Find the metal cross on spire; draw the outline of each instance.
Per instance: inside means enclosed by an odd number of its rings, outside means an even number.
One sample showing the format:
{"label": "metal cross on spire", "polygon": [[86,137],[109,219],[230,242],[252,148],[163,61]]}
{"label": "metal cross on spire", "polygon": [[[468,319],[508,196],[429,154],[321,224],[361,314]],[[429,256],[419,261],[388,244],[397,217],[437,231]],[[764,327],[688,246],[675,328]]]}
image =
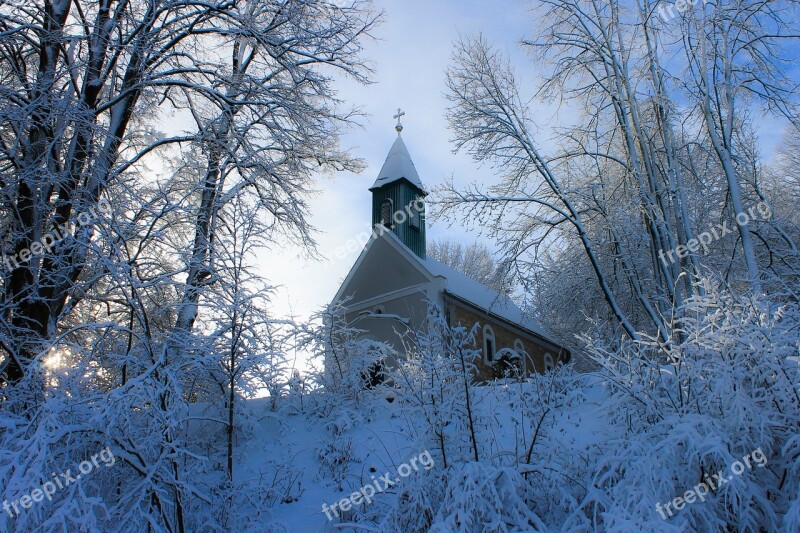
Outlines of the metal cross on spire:
{"label": "metal cross on spire", "polygon": [[406,113],[399,108],[397,110],[397,114],[394,115],[393,118],[397,119],[397,123],[395,127],[395,128],[398,133],[398,134],[403,130],[403,126],[401,123],[401,117],[405,115],[405,114]]}

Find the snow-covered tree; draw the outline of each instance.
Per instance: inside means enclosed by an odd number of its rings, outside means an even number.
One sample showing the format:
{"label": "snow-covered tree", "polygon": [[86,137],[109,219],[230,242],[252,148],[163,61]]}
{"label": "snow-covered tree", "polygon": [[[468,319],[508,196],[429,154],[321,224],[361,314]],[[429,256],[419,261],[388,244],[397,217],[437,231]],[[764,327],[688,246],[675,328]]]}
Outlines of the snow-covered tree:
{"label": "snow-covered tree", "polygon": [[503,266],[498,264],[492,253],[486,245],[476,242],[465,245],[454,241],[442,240],[435,240],[428,243],[427,256],[432,258],[464,274],[470,278],[482,284],[499,292],[507,291],[507,285],[504,280]]}
{"label": "snow-covered tree", "polygon": [[[333,170],[352,167],[352,159],[336,147],[336,133],[355,115],[338,104],[331,91],[331,66],[362,81],[368,73],[360,58],[360,43],[377,20],[365,1],[336,7],[310,0],[282,2],[148,0],[144,2],[60,0],[18,7],[5,3],[0,10],[5,45],[0,53],[3,98],[0,104],[0,155],[5,183],[0,215],[5,221],[4,254],[15,259],[4,267],[3,375],[12,383],[20,379],[31,360],[46,350],[79,293],[96,280],[85,270],[98,259],[92,244],[94,220],[84,221],[76,232],[41,250],[38,241],[54,229],[76,222],[103,199],[113,202],[124,176],[138,173],[148,165],[161,166],[161,159],[188,155],[192,145],[208,159],[195,179],[191,194],[201,197],[193,210],[194,245],[190,247],[189,276],[176,320],[177,331],[187,330],[196,314],[197,284],[210,281],[206,250],[213,237],[214,213],[237,188],[252,188],[283,230],[307,237],[304,196],[312,167]],[[189,131],[159,125],[166,117],[191,118],[198,127]]]}
{"label": "snow-covered tree", "polygon": [[[783,290],[783,280],[796,272],[797,252],[789,231],[780,226],[788,219],[775,211],[770,191],[763,186],[752,112],[762,107],[797,125],[797,99],[783,53],[796,37],[790,2],[693,5],[672,22],[659,17],[656,3],[619,0],[601,3],[578,0],[545,0],[536,5],[538,31],[522,43],[548,71],[537,88],[521,86],[506,56],[481,37],[466,37],[455,44],[454,63],[447,75],[450,123],[456,147],[500,171],[500,181],[461,190],[448,185],[439,192],[439,207],[460,221],[488,220],[490,235],[498,239],[503,260],[526,289],[572,285],[572,296],[580,299],[579,309],[588,309],[588,318],[612,336],[619,330],[634,340],[640,331],[656,332],[668,344],[677,335],[668,319],[704,286],[695,282],[710,271],[721,273],[743,290]],[[578,115],[555,133],[557,148],[551,150],[540,132],[535,103],[570,102]],[[536,306],[544,312],[564,315],[563,296],[545,293]],[[574,317],[563,316],[563,322],[581,325]],[[760,57],[764,61],[746,62],[743,57]]]}
{"label": "snow-covered tree", "polygon": [[[707,279],[703,295],[688,300],[683,324],[686,341],[679,346],[668,346],[651,337],[616,348],[604,347],[602,341],[593,342],[593,356],[602,367],[600,373],[607,381],[610,396],[606,405],[610,422],[623,431],[621,440],[609,443],[596,460],[594,490],[587,490],[581,505],[585,518],[604,508],[603,523],[609,528],[635,523],[644,528],[665,524],[655,504],[669,501],[708,478],[714,483],[713,475],[758,450],[763,455],[760,464],[732,477],[729,484],[718,483],[710,492],[705,505],[689,506],[669,523],[675,527],[697,530],[734,528],[754,530],[783,528],[781,516],[785,503],[794,499],[798,487],[785,476],[796,467],[799,456],[789,451],[800,426],[800,392],[797,385],[800,371],[795,359],[800,341],[797,331],[798,311],[796,303],[785,304],[757,297],[742,297]],[[796,517],[787,514],[785,520],[796,522]]]}
{"label": "snow-covered tree", "polygon": [[476,371],[475,359],[481,355],[475,344],[475,332],[478,327],[449,326],[438,306],[429,302],[426,320],[419,328],[406,333],[403,350],[405,355],[394,369],[387,372],[400,397],[413,411],[413,418],[426,421],[421,430],[424,445],[436,447],[445,468],[453,461],[469,457],[478,462],[481,456],[478,440],[477,420],[474,407],[475,395],[473,390]]}
{"label": "snow-covered tree", "polygon": [[[1,529],[112,529],[120,526],[182,532],[222,523],[223,494],[201,480],[213,463],[212,442],[218,435],[196,418],[192,402],[227,397],[229,429],[238,396],[277,378],[279,338],[264,310],[264,286],[248,276],[243,262],[254,239],[244,246],[241,206],[247,205],[261,244],[303,240],[313,250],[306,200],[315,173],[358,168],[358,162],[337,145],[338,134],[358,116],[332,92],[336,75],[364,82],[370,73],[361,56],[361,45],[378,19],[366,1],[329,4],[312,0],[196,2],[192,0],[51,0],[0,5],[0,246],[7,261],[0,266],[2,288],[0,334],[0,412],[4,498],[13,500],[38,480],[108,446],[118,460],[112,470],[84,479],[30,513],[2,517]],[[203,306],[213,298],[215,315]]]}
{"label": "snow-covered tree", "polygon": [[393,348],[385,343],[373,340],[365,336],[365,331],[359,328],[356,320],[346,314],[346,302],[340,302],[327,307],[311,317],[311,326],[305,333],[300,345],[310,348],[316,359],[321,360],[322,368],[315,376],[318,386],[331,395],[329,403],[334,404],[340,398],[358,405],[365,390],[383,382],[387,360],[395,356]]}
{"label": "snow-covered tree", "polygon": [[219,280],[208,294],[214,303],[207,325],[210,344],[202,366],[198,365],[197,372],[204,370],[209,373],[217,389],[205,395],[214,405],[224,406],[226,442],[227,472],[229,480],[233,480],[235,439],[239,437],[239,421],[242,399],[253,396],[263,388],[274,393],[280,390],[279,383],[289,381],[284,358],[288,348],[286,327],[290,323],[273,319],[268,310],[272,288],[263,286],[263,281],[252,271],[256,250],[264,245],[263,237],[267,230],[259,217],[258,204],[245,198],[241,197],[231,200],[219,214],[219,230],[212,263],[219,274]]}

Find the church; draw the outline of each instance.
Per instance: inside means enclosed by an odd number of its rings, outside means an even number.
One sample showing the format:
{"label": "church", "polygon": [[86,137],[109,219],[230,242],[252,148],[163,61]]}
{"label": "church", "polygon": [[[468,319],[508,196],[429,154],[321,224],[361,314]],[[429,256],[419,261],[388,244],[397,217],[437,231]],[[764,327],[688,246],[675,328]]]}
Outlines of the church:
{"label": "church", "polygon": [[375,181],[369,190],[372,196],[372,234],[335,296],[334,303],[343,304],[344,322],[364,331],[365,337],[389,344],[401,358],[404,347],[401,338],[405,331],[418,329],[425,322],[429,301],[438,306],[450,326],[460,325],[471,328],[477,323],[476,346],[483,354],[476,362],[478,381],[487,381],[504,375],[505,371],[513,370],[524,375],[549,370],[560,362],[569,362],[570,352],[549,338],[545,331],[509,298],[426,255],[425,189],[401,135],[402,127],[398,110],[397,136]]}

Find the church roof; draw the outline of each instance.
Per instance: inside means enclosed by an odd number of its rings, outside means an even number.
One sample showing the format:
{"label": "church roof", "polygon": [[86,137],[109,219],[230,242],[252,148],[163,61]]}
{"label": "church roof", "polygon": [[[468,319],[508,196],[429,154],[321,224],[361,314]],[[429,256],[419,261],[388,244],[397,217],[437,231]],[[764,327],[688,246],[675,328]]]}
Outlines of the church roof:
{"label": "church roof", "polygon": [[394,243],[399,250],[403,250],[406,257],[420,266],[432,277],[441,277],[445,279],[445,291],[450,294],[473,305],[479,309],[522,327],[552,343],[550,337],[538,323],[520,309],[512,299],[495,290],[491,289],[460,272],[432,258],[421,259],[415,254],[391,231],[375,230],[374,235],[379,238],[383,237]]}
{"label": "church roof", "polygon": [[[410,250],[393,232],[377,225],[370,238],[336,294],[333,301],[342,302],[352,294],[348,293],[351,283],[371,249],[379,240],[383,240],[404,257],[415,270],[430,280],[438,279],[443,280],[441,291],[456,298],[488,314],[515,325],[551,344],[558,346],[541,326],[508,297],[470,278],[464,274],[431,258],[422,259]],[[394,266],[397,262],[392,259],[388,259]]]}
{"label": "church roof", "polygon": [[418,188],[424,191],[424,187],[408,151],[399,132],[397,138],[393,144],[381,169],[376,180],[370,190],[376,189],[404,178]]}
{"label": "church roof", "polygon": [[470,303],[477,307],[531,331],[542,337],[549,339],[547,334],[540,325],[523,312],[510,298],[470,278],[464,274],[430,257],[420,261],[432,275],[444,277],[446,281],[446,292]]}

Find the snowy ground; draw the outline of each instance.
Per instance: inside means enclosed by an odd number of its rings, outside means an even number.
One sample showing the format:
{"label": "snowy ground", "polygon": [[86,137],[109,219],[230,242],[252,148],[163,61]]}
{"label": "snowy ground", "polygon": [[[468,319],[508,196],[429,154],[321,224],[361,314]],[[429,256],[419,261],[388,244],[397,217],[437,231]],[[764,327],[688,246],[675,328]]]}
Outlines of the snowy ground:
{"label": "snowy ground", "polygon": [[[398,481],[398,467],[426,450],[419,450],[405,420],[405,409],[397,402],[388,403],[383,395],[374,394],[372,406],[358,410],[343,410],[325,419],[298,410],[294,415],[275,415],[268,399],[251,400],[248,404],[256,420],[252,436],[237,446],[238,480],[261,477],[282,479],[286,476],[297,476],[289,481],[279,481],[281,497],[289,503],[276,502],[271,511],[271,520],[286,527],[287,531],[356,531],[335,518],[330,522],[322,510],[323,504],[331,505],[387,473]],[[604,438],[605,418],[600,402],[603,392],[600,386],[588,387],[588,397],[576,405],[551,413],[553,422],[548,441],[563,453],[588,448]],[[490,417],[494,422],[492,439],[481,439],[494,445],[484,452],[496,460],[505,455],[509,461],[524,454],[525,450],[515,449],[516,414],[507,386],[495,385],[477,388],[476,411],[479,417]],[[320,459],[320,452],[331,439],[331,424],[341,427],[341,440],[352,442],[352,450],[340,484],[335,482],[331,469]],[[381,514],[381,508],[388,507],[404,480],[399,478],[398,487],[388,489],[371,503],[372,511]]]}

